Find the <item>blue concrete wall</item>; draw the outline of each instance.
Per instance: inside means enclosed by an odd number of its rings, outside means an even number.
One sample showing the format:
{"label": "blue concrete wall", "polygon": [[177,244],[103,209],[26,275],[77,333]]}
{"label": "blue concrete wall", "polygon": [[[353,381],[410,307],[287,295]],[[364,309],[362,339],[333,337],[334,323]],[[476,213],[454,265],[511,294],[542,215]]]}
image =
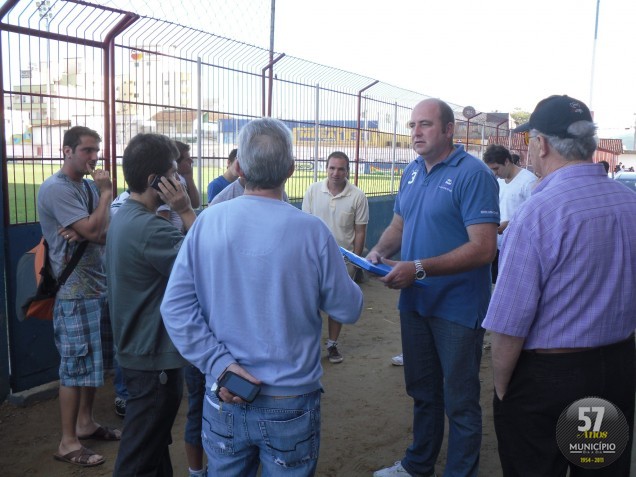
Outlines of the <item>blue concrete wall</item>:
{"label": "blue concrete wall", "polygon": [[41,229],[39,223],[31,224],[13,225],[8,229],[7,260],[7,294],[8,312],[9,346],[11,362],[11,377],[10,381],[13,392],[19,392],[58,379],[59,355],[55,346],[53,332],[52,321],[43,321],[35,319],[31,319],[21,322],[17,321],[15,307],[15,282],[17,263],[20,257],[38,243],[41,237]]}
{"label": "blue concrete wall", "polygon": [[393,217],[393,209],[395,198],[394,194],[391,196],[382,196],[369,198],[369,204],[370,214],[369,223],[367,229],[366,246],[369,250],[377,243],[383,231],[390,223]]}
{"label": "blue concrete wall", "polygon": [[[369,223],[367,228],[366,245],[366,249],[370,250],[378,241],[382,233],[392,220],[395,195],[387,196],[372,197],[368,199],[369,205]],[[302,207],[302,201],[293,201],[292,204],[298,208]]]}

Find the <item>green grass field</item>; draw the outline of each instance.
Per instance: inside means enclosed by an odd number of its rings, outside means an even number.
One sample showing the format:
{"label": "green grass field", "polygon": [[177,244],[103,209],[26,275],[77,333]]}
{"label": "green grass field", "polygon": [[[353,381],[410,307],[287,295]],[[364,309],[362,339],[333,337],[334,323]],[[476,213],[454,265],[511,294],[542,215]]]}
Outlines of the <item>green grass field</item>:
{"label": "green grass field", "polygon": [[[10,218],[10,224],[19,224],[37,222],[36,202],[39,186],[44,180],[60,169],[62,161],[53,163],[29,163],[11,162],[7,163],[8,203]],[[388,195],[392,193],[391,186],[391,178],[388,172],[384,174],[361,174],[358,178],[358,186],[369,196]],[[305,191],[314,179],[313,171],[297,170],[288,181],[286,185],[286,191],[291,201],[302,200]],[[207,184],[223,172],[219,167],[202,167],[200,190],[203,204],[207,204]],[[125,183],[121,166],[117,170],[117,179],[118,193],[125,189]],[[400,177],[395,175],[393,187],[397,189]],[[318,180],[323,180],[325,176],[324,172],[318,174]],[[198,177],[198,171],[195,167],[194,175],[196,183]]]}

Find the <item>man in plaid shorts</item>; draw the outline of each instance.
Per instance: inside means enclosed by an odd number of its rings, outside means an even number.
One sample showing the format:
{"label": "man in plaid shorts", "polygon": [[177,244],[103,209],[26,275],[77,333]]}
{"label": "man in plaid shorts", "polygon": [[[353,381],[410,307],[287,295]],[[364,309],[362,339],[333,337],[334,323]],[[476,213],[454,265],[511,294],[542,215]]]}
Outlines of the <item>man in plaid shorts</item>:
{"label": "man in plaid shorts", "polygon": [[[43,234],[49,245],[49,256],[54,273],[58,278],[80,244],[85,241],[89,242],[80,259],[65,283],[57,292],[53,322],[55,341],[61,357],[59,372],[60,382],[59,396],[62,428],[62,437],[54,458],[63,462],[85,467],[103,464],[104,457],[83,446],[79,439],[120,440],[121,432],[100,425],[93,419],[93,405],[97,387],[104,385],[104,369],[112,366],[112,339],[106,294],[106,277],[102,260],[112,198],[112,186],[108,171],[96,170],[101,139],[97,132],[85,127],[75,126],[65,133],[63,141],[64,162],[62,169],[43,182],[38,194],[38,211]],[[91,174],[93,181],[86,181],[83,176]]]}

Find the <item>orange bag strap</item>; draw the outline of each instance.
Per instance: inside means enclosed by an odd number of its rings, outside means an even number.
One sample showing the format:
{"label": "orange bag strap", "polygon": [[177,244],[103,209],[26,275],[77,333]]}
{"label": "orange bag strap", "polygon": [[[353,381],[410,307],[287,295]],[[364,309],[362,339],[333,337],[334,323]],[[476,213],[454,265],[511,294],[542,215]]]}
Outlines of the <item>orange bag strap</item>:
{"label": "orange bag strap", "polygon": [[27,253],[31,253],[35,255],[34,260],[34,274],[36,278],[36,286],[39,286],[42,278],[41,271],[45,265],[45,261],[47,257],[48,247],[44,237],[42,237],[39,243],[32,249]]}

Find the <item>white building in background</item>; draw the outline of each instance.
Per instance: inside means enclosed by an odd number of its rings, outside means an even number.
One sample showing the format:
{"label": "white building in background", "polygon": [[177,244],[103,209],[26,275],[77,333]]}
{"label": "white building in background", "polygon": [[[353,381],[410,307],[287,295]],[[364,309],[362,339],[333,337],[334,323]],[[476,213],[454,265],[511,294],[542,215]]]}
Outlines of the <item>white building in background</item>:
{"label": "white building in background", "polygon": [[61,157],[61,145],[64,132],[74,125],[82,125],[93,128],[101,134],[103,129],[103,83],[101,77],[95,73],[92,67],[87,68],[83,57],[67,57],[58,62],[50,62],[50,70],[46,63],[24,65],[20,71],[19,83],[12,86],[9,98],[5,103],[9,108],[12,119],[18,116],[28,123],[28,130],[23,132],[22,149],[14,146],[20,146],[20,140],[13,132],[11,136],[14,147],[8,148],[8,156],[21,157],[52,158],[56,159]]}
{"label": "white building in background", "polygon": [[5,136],[8,142],[15,144],[31,142],[32,139],[31,134],[31,126],[28,112],[19,110],[5,109],[4,112],[4,118]]}
{"label": "white building in background", "polygon": [[[44,61],[39,64],[24,64],[20,66],[20,77],[16,78],[5,101],[8,110],[28,122],[29,128],[23,141],[31,140],[32,149],[13,148],[9,153],[18,157],[59,158],[63,133],[70,127],[77,125],[90,127],[103,135],[104,123],[104,80],[99,59],[92,61],[75,54],[55,61]],[[190,108],[189,114],[176,114],[184,117],[183,124],[179,124],[173,129],[185,137],[194,137],[191,113],[194,102],[192,95],[192,77],[189,72],[181,71],[179,60],[171,57],[122,49],[123,54],[129,54],[131,58],[117,63],[120,74],[115,77],[115,95],[117,144],[125,144],[135,135],[142,132],[159,132],[155,117],[160,112],[170,110],[178,113]],[[10,124],[15,124],[14,119],[9,119]],[[6,137],[13,137],[14,131]],[[17,135],[14,141],[19,142]]]}
{"label": "white building in background", "polygon": [[196,137],[192,118],[196,101],[194,94],[193,76],[191,72],[183,70],[183,61],[169,54],[165,55],[153,53],[169,53],[160,45],[146,45],[132,50],[125,49],[119,50],[123,56],[118,62],[119,68],[115,80],[115,105],[117,120],[117,144],[126,144],[135,134],[143,132],[157,132],[177,139],[188,140]]}
{"label": "white building in background", "polygon": [[622,163],[625,169],[628,169],[632,167],[636,168],[636,151],[628,151],[618,156],[617,162]]}

